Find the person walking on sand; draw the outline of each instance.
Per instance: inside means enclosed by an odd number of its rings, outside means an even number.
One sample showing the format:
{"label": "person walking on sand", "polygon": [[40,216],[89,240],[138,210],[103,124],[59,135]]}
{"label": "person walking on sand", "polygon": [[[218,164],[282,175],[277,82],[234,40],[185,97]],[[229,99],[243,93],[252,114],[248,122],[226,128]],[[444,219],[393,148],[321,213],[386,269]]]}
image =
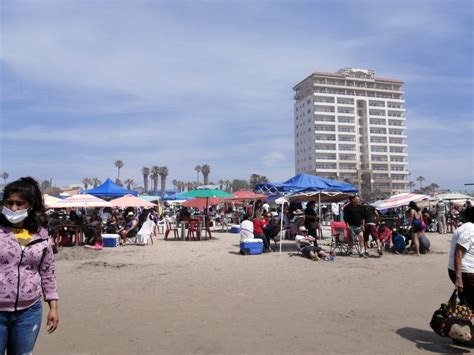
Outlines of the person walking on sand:
{"label": "person walking on sand", "polygon": [[446,219],[446,206],[442,199],[439,199],[438,203],[436,205],[436,218],[438,225],[438,231],[440,234],[444,234],[447,232]]}
{"label": "person walking on sand", "polygon": [[412,234],[412,244],[414,249],[415,255],[420,256],[420,246],[419,237],[422,230],[422,216],[420,208],[413,201],[409,203],[409,227]]}
{"label": "person walking on sand", "polygon": [[40,330],[42,319],[42,312],[41,291],[50,308],[47,317],[47,332],[52,333],[57,329],[59,320],[58,313],[58,296],[52,246],[49,240],[47,232],[44,227],[46,223],[45,208],[40,189],[37,182],[33,178],[24,177],[5,186],[0,217],[0,277],[2,284],[0,291],[0,354],[31,354]]}
{"label": "person walking on sand", "polygon": [[474,309],[474,207],[468,207],[464,212],[464,217],[465,223],[455,230],[452,236],[451,245],[449,256],[448,269],[450,279],[455,285],[458,291],[461,302],[465,304],[472,309]]}

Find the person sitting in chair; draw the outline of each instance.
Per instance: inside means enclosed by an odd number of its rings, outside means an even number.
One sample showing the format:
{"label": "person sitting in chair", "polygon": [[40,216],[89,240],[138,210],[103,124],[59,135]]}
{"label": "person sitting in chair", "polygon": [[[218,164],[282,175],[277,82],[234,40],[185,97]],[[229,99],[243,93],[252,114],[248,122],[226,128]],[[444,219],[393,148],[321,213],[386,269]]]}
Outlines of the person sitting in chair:
{"label": "person sitting in chair", "polygon": [[298,233],[295,238],[296,245],[301,252],[305,257],[314,260],[312,261],[317,261],[321,258],[325,258],[331,256],[321,248],[322,247],[317,246],[316,238],[307,235],[307,230],[305,226],[300,226]]}
{"label": "person sitting in chair", "polygon": [[135,216],[133,211],[129,211],[126,216],[126,220],[125,225],[117,232],[120,236],[120,245],[124,245],[126,243],[127,239],[127,238],[131,238],[135,236],[137,230],[138,222],[138,221]]}

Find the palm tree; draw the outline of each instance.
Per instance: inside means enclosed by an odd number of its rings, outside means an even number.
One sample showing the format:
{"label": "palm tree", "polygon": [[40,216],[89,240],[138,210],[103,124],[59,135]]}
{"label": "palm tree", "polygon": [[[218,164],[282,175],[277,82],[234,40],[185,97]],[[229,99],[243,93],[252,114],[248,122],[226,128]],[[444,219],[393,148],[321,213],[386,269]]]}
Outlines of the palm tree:
{"label": "palm tree", "polygon": [[153,166],[152,165],[150,178],[152,179],[153,183],[153,191],[155,195],[157,192],[158,187],[158,183],[159,173],[160,167],[156,166]]}
{"label": "palm tree", "polygon": [[225,183],[225,181],[221,179],[221,180],[218,181],[219,187],[222,191]]}
{"label": "palm tree", "polygon": [[173,187],[176,189],[177,189],[177,185],[178,181],[175,179],[173,179],[172,182]]}
{"label": "palm tree", "polygon": [[204,183],[204,185],[208,185],[209,174],[210,174],[211,169],[209,165],[206,164],[201,166],[201,171],[203,175]]}
{"label": "palm tree", "polygon": [[92,179],[91,183],[93,184],[93,188],[95,188],[101,184],[103,182],[100,179],[96,178],[92,178],[91,181]]}
{"label": "palm tree", "polygon": [[197,167],[196,165],[194,169],[197,173],[197,183],[199,183],[199,174],[201,171],[201,166],[197,165]]}
{"label": "palm tree", "polygon": [[413,186],[414,188],[416,184],[412,181],[411,180],[408,184],[409,188],[410,188],[410,192],[414,191],[413,190]]}
{"label": "palm tree", "polygon": [[166,179],[169,173],[168,168],[164,166],[159,168],[159,172],[158,173],[161,179],[161,186],[160,195],[162,199],[164,198],[166,185]]}
{"label": "palm tree", "polygon": [[92,184],[92,179],[91,179],[87,177],[86,177],[81,180],[83,181],[81,181],[84,186],[84,189],[87,190],[89,185]]}
{"label": "palm tree", "polygon": [[119,160],[115,161],[115,167],[117,167],[118,171],[117,181],[118,180],[120,180],[120,170],[124,165],[123,161]]}
{"label": "palm tree", "polygon": [[148,190],[148,178],[150,174],[150,169],[147,167],[143,167],[141,171],[142,171],[142,173],[144,181],[144,186],[145,194]]}
{"label": "palm tree", "polygon": [[8,179],[9,175],[7,172],[3,172],[1,176],[2,178],[3,180],[4,178],[4,185],[6,185],[6,180]]}
{"label": "palm tree", "polygon": [[134,180],[132,179],[127,179],[123,182],[127,185],[127,189],[131,190],[129,189],[131,189],[131,185],[134,184]]}
{"label": "palm tree", "polygon": [[426,180],[423,176],[419,176],[416,178],[417,179],[415,180],[420,182],[420,191],[422,188],[422,182]]}
{"label": "palm tree", "polygon": [[434,197],[435,193],[435,190],[439,188],[441,186],[437,185],[439,184],[433,183],[429,186],[432,190],[432,194]]}

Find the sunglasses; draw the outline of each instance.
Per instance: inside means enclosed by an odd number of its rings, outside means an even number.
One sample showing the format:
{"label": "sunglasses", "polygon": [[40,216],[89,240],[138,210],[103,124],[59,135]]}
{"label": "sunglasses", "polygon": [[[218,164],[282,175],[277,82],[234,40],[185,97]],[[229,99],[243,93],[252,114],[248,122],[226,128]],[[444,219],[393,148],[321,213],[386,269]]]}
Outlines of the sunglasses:
{"label": "sunglasses", "polygon": [[10,208],[11,206],[12,208],[15,204],[18,208],[22,208],[28,205],[28,202],[20,200],[8,200],[4,201],[3,205]]}

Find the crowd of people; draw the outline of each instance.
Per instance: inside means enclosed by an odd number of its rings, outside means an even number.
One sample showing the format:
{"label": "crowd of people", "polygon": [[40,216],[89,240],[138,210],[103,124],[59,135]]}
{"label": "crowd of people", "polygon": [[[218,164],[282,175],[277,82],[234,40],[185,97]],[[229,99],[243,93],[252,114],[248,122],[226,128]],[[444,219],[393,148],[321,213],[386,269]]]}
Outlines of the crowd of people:
{"label": "crowd of people", "polygon": [[[0,271],[5,281],[0,292],[0,352],[17,353],[31,353],[41,325],[42,313],[41,292],[48,304],[47,329],[50,334],[58,327],[58,296],[53,255],[55,243],[70,243],[73,236],[65,226],[80,226],[84,232],[86,244],[101,247],[103,234],[118,234],[123,245],[131,238],[147,233],[157,234],[156,225],[193,220],[195,211],[184,207],[175,211],[164,211],[160,215],[156,209],[137,209],[133,208],[119,209],[109,208],[78,211],[74,210],[54,210],[47,214],[38,184],[34,179],[27,177],[8,184],[5,188],[0,217],[0,260],[2,267]],[[429,222],[426,218],[426,211],[420,209],[415,202],[410,202],[404,216],[405,223],[389,227],[383,220],[381,213],[367,203],[361,203],[360,196],[352,196],[347,204],[340,209],[349,236],[347,240],[349,254],[368,258],[370,248],[375,248],[379,257],[388,249],[401,254],[407,249],[416,256],[429,251],[430,246],[425,234]],[[305,204],[294,202],[281,208],[257,201],[241,207],[240,242],[255,239],[261,240],[266,252],[273,252],[271,243],[284,235],[293,240],[301,255],[312,260],[334,260],[335,252],[323,249],[317,242],[322,236],[321,220],[313,200]],[[449,276],[459,292],[462,303],[474,308],[474,209],[468,200],[463,207],[456,209],[459,213],[452,238],[448,267]],[[215,211],[212,207],[203,212],[207,219],[222,222],[225,215],[236,213],[231,206]],[[440,200],[436,206],[436,216],[438,225],[442,233],[447,209]],[[145,244],[147,240],[142,238],[140,244]]]}

